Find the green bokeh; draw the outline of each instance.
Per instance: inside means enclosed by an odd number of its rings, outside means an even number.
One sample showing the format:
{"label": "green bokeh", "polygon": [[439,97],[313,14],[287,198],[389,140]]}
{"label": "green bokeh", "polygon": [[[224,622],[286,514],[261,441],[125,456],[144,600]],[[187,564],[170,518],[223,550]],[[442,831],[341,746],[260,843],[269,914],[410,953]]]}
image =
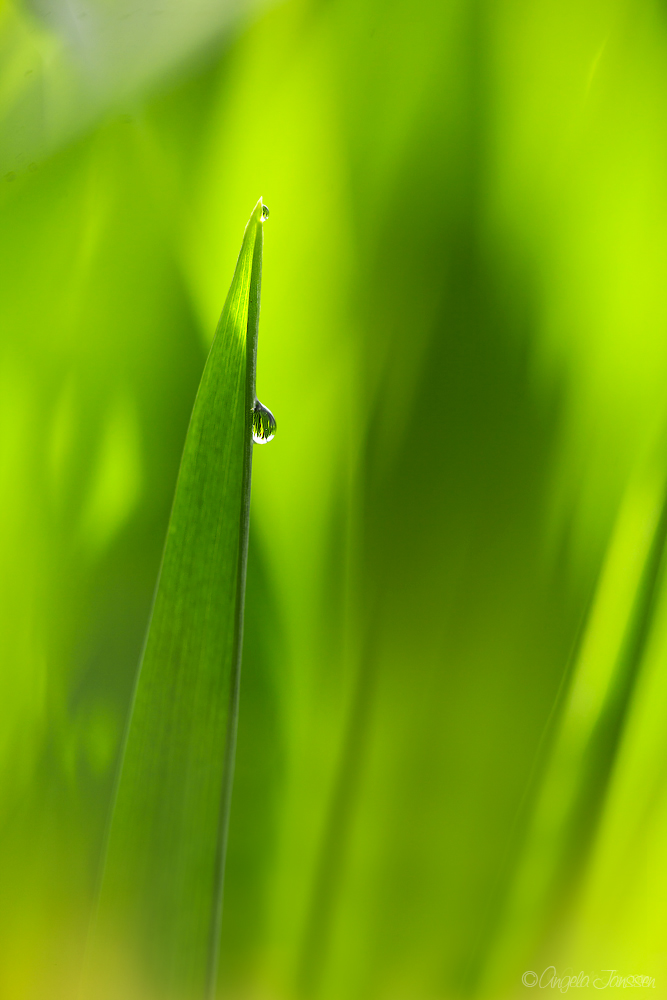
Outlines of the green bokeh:
{"label": "green bokeh", "polygon": [[59,7],[0,5],[0,883],[0,996],[13,1000],[69,1000],[75,993],[95,893],[116,762],[151,601],[188,417],[249,212],[261,194],[268,205],[257,392],[279,421],[275,442],[255,451],[244,673],[223,929],[220,996],[246,1000],[431,1000],[462,996],[519,997],[524,970],[646,973],[667,996],[667,614],[663,572],[667,397],[667,25],[664,7],[649,0],[451,0],[290,0],[261,8],[204,6],[183,31],[181,5],[138,6],[134,32],[118,27],[130,8],[114,1],[75,8],[92,28],[76,33]]}

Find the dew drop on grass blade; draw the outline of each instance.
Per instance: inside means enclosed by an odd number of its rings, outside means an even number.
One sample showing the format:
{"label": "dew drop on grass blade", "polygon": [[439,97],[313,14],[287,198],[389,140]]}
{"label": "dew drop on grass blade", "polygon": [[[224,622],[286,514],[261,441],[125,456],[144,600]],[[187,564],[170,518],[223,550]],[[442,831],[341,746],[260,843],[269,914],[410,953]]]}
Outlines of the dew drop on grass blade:
{"label": "dew drop on grass blade", "polygon": [[274,438],[277,426],[275,418],[271,411],[258,400],[255,400],[252,413],[253,439],[254,443],[259,444],[264,444],[269,442]]}
{"label": "dew drop on grass blade", "polygon": [[205,1000],[215,992],[227,831],[234,763],[242,639],[253,437],[257,419],[265,441],[276,431],[272,414],[257,416],[255,385],[264,221],[269,213],[260,198],[247,224],[237,265],[197,393],[184,448],[150,624],[138,678],[110,826],[97,915],[90,937],[81,1000]]}

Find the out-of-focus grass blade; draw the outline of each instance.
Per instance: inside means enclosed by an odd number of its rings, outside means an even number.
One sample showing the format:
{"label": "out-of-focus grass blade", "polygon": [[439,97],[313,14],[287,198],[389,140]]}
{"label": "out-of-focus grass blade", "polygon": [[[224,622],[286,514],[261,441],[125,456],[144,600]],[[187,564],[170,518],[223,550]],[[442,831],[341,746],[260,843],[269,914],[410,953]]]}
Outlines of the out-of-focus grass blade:
{"label": "out-of-focus grass blade", "polygon": [[541,938],[549,931],[555,915],[559,919],[576,898],[605,810],[615,767],[622,748],[625,727],[654,626],[656,605],[663,585],[667,515],[664,476],[659,461],[642,470],[629,485],[612,534],[561,715],[535,797],[525,838],[484,972],[486,990],[505,977],[509,983],[518,962],[530,962]]}
{"label": "out-of-focus grass blade", "polygon": [[256,349],[261,279],[263,206],[260,198],[247,225],[234,277],[200,384],[183,453],[154,606],[135,696],[111,826],[97,918],[90,946],[83,991],[84,998],[202,997],[214,991],[228,819],[235,748],[247,548]]}

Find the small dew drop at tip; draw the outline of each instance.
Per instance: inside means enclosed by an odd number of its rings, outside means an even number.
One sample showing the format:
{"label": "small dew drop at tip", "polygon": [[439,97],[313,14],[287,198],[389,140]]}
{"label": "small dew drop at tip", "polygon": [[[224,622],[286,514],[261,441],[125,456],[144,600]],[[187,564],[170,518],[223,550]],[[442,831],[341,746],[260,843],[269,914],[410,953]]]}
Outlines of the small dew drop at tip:
{"label": "small dew drop at tip", "polygon": [[266,220],[269,216],[269,210],[267,206],[263,204],[262,209],[262,221]]}

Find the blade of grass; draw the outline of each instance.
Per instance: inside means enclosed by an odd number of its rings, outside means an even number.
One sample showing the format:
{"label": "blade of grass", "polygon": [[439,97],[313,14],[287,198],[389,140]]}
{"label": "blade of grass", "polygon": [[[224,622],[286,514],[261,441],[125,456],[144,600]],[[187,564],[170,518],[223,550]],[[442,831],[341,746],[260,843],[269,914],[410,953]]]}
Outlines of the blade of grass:
{"label": "blade of grass", "polygon": [[260,299],[264,209],[260,198],[248,222],[233,279],[199,387],[184,448],[153,610],[138,679],[111,823],[97,915],[84,976],[83,997],[127,999],[133,995],[188,998],[211,996],[215,993],[226,846],[236,743],[248,535],[252,450],[252,409],[255,397],[256,352]]}

